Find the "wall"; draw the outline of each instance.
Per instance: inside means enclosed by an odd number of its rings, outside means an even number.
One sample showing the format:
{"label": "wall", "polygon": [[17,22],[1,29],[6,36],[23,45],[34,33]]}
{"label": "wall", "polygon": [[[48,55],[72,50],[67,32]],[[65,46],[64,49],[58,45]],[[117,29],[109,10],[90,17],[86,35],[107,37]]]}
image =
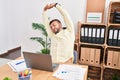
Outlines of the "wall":
{"label": "wall", "polygon": [[[40,48],[39,44],[36,42],[30,40],[29,38],[32,36],[41,36],[39,32],[32,29],[32,25],[31,27],[32,22],[37,22],[42,23],[42,12],[43,6],[48,3],[57,2],[63,5],[63,6],[69,13],[73,21],[75,28],[75,32],[77,29],[77,22],[79,21],[84,22],[85,17],[86,5],[86,0],[75,0],[77,1],[71,0],[37,0],[0,0],[0,17],[3,17],[1,18],[0,19],[0,37],[2,37],[0,41],[0,53],[2,53],[9,49],[11,49],[20,46],[22,47],[22,51],[30,51],[34,52],[39,50]],[[51,9],[53,10],[48,11],[48,13],[51,19],[55,18],[59,18],[63,22],[61,15],[58,13],[56,9]],[[110,0],[106,0],[107,3],[106,8],[108,7],[108,4]],[[63,26],[65,26],[64,23]],[[54,16],[53,14],[54,12]]]}
{"label": "wall", "polygon": [[4,12],[3,14],[4,10],[3,8],[4,2],[4,0],[0,0],[0,51],[1,53],[5,53],[7,49],[7,35],[6,31],[7,33],[7,28],[5,27],[4,20],[4,14],[3,16]]}

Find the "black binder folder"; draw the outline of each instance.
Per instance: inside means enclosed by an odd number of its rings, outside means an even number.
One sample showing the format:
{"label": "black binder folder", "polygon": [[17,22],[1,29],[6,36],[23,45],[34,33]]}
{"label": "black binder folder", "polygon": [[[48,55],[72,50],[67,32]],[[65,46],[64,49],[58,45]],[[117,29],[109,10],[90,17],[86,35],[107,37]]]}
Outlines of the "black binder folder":
{"label": "black binder folder", "polygon": [[120,29],[118,29],[117,40],[116,45],[119,46],[120,46]]}
{"label": "black binder folder", "polygon": [[100,32],[101,30],[100,38],[100,43],[99,41],[100,44],[104,43],[105,33],[105,29],[101,27],[101,28]]}
{"label": "black binder folder", "polygon": [[117,46],[120,46],[120,30],[119,28],[118,33],[117,44]]}
{"label": "black binder folder", "polygon": [[106,27],[103,25],[82,25],[81,28],[81,33],[80,38],[81,36],[80,41],[82,42],[89,43],[102,44],[104,43],[105,37],[105,33],[106,29],[105,31]]}
{"label": "black binder folder", "polygon": [[80,38],[81,40],[79,41],[84,42],[85,32],[85,27],[81,27],[81,33]]}
{"label": "black binder folder", "polygon": [[94,28],[92,28],[92,43],[95,43],[95,37],[96,39],[95,35],[96,29]]}
{"label": "black binder folder", "polygon": [[113,33],[114,32],[113,29],[109,29],[108,34],[108,38],[107,43],[109,46],[113,46],[112,45]]}
{"label": "black binder folder", "polygon": [[107,44],[110,46],[120,46],[120,28],[118,27],[116,27],[110,26],[108,30],[108,37]]}
{"label": "black binder folder", "polygon": [[100,44],[100,28],[99,27],[95,30],[97,30],[96,35],[96,44]]}
{"label": "black binder folder", "polygon": [[119,12],[115,10],[114,12],[113,19],[113,23],[120,23],[120,12]]}
{"label": "black binder folder", "polygon": [[118,30],[116,29],[114,29],[114,30],[113,34],[114,32],[112,43],[113,46],[117,46],[117,38]]}
{"label": "black binder folder", "polygon": [[91,43],[92,41],[92,28],[91,27],[87,28],[89,29],[88,34],[88,43]]}
{"label": "black binder folder", "polygon": [[88,31],[87,33],[88,29],[89,28],[85,27],[85,31],[84,42],[87,42],[88,40]]}

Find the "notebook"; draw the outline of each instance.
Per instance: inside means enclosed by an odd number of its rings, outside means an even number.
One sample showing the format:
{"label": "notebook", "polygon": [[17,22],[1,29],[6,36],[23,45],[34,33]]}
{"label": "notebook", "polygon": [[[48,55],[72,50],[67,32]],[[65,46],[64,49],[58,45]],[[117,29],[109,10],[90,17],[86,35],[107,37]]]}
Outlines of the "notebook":
{"label": "notebook", "polygon": [[38,69],[42,70],[49,71],[53,72],[58,66],[60,64],[54,63],[52,63],[52,60],[50,54],[43,54],[37,53],[27,52],[23,52],[23,56],[25,60],[26,64],[28,68]]}

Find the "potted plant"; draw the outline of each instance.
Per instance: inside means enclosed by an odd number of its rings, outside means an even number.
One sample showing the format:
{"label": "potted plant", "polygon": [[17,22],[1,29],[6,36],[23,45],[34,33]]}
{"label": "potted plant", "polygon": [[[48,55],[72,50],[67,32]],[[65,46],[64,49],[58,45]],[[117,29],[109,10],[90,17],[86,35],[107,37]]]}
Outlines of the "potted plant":
{"label": "potted plant", "polygon": [[49,54],[50,52],[50,48],[49,50],[50,44],[50,38],[49,40],[48,35],[44,25],[42,24],[36,23],[32,23],[32,28],[35,30],[40,30],[40,31],[43,35],[43,37],[32,37],[29,39],[39,42],[37,43],[41,43],[39,44],[43,47],[40,51],[40,53],[45,54]]}
{"label": "potted plant", "polygon": [[13,80],[11,78],[7,77],[6,77],[2,80]]}

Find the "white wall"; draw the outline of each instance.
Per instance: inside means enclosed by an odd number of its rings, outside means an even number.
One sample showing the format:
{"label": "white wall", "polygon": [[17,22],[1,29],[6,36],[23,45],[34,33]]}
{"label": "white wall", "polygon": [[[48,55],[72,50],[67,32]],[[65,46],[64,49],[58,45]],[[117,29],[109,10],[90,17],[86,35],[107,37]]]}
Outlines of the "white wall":
{"label": "white wall", "polygon": [[[33,21],[34,22],[38,22],[42,23],[42,11],[44,6],[48,3],[57,2],[63,5],[63,6],[69,13],[72,19],[75,26],[75,31],[76,29],[78,20],[79,21],[84,22],[85,20],[86,2],[86,0],[52,0],[0,0],[0,17],[4,17],[2,18],[0,18],[1,22],[0,20],[0,37],[2,37],[0,41],[0,53],[4,52],[5,50],[14,48],[18,46],[20,46],[22,47],[22,51],[30,51],[34,52],[39,50],[40,48],[39,44],[36,42],[30,40],[29,38],[32,36],[40,36],[39,31],[37,31],[33,30],[31,25]],[[51,19],[56,18],[58,18],[63,21],[61,16],[57,11],[56,9],[52,9],[51,11],[48,11],[48,13]],[[109,0],[105,0],[108,2],[106,4],[110,3],[109,2]],[[105,6],[108,7],[108,6],[109,5]]]}
{"label": "white wall", "polygon": [[4,0],[0,0],[0,51],[1,53],[5,53],[7,50],[7,28],[5,27],[4,20],[4,14],[3,16],[4,12],[3,6],[4,4]]}

